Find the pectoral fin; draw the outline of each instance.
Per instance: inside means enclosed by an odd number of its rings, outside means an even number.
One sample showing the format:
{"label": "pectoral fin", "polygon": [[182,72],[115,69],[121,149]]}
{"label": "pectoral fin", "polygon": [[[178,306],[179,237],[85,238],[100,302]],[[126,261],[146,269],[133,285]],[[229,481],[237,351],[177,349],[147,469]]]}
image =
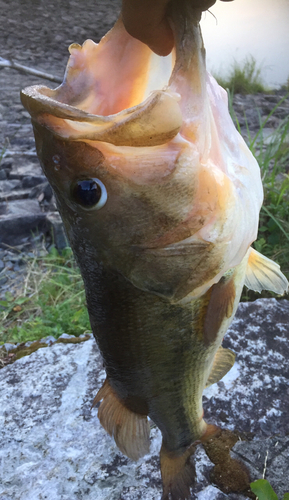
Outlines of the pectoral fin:
{"label": "pectoral fin", "polygon": [[204,321],[204,327],[203,338],[205,345],[209,345],[216,340],[218,333],[223,322],[226,318],[229,319],[233,314],[236,295],[236,291],[233,277],[227,277],[225,276],[217,283],[211,287],[211,294]]}
{"label": "pectoral fin", "polygon": [[288,282],[285,276],[280,270],[280,266],[276,263],[269,259],[252,248],[251,248],[246,271],[245,284],[248,288],[258,292],[265,290],[269,290],[282,295],[288,290]]}
{"label": "pectoral fin", "polygon": [[235,353],[229,349],[226,349],[220,346],[215,356],[212,368],[209,377],[207,381],[206,387],[210,386],[210,385],[219,381],[227,374],[234,364],[235,358]]}

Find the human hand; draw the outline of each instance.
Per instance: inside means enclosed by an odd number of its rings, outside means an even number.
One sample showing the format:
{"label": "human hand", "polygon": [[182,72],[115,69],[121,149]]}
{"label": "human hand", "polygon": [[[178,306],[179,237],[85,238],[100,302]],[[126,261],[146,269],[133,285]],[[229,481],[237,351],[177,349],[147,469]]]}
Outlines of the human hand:
{"label": "human hand", "polygon": [[[158,55],[165,56],[169,54],[173,48],[174,44],[174,40],[173,33],[168,21],[167,14],[167,8],[170,0],[122,0],[122,19],[125,27],[129,34],[146,44]],[[196,8],[203,10],[209,9],[217,0],[192,0]],[[221,0],[224,1],[232,1],[230,0]]]}

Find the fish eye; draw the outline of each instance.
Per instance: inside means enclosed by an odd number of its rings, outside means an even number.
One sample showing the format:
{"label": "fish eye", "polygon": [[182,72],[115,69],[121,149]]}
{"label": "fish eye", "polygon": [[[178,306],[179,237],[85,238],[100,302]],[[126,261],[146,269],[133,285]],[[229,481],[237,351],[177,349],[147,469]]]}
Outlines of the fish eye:
{"label": "fish eye", "polygon": [[73,186],[71,192],[72,197],[74,201],[83,207],[88,209],[92,208],[99,209],[103,207],[107,200],[107,192],[105,186],[99,179],[93,178],[91,179],[85,179],[77,181]]}

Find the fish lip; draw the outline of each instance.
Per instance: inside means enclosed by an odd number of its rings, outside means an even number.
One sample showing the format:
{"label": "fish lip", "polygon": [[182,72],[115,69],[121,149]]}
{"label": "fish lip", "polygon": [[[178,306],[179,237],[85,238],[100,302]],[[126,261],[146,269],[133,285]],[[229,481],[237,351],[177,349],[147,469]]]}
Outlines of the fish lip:
{"label": "fish lip", "polygon": [[55,117],[75,121],[99,124],[109,124],[112,119],[120,119],[141,110],[141,108],[147,105],[153,106],[155,102],[165,96],[172,99],[177,102],[180,100],[180,96],[175,92],[171,92],[168,88],[151,92],[150,96],[139,104],[123,110],[117,113],[105,116],[89,113],[83,110],[53,98],[51,95],[54,91],[42,85],[35,85],[27,87],[21,91],[20,95],[22,104],[27,110],[33,118],[37,120],[37,117],[45,113],[52,115]]}
{"label": "fish lip", "polygon": [[117,113],[105,116],[93,114],[71,105],[57,100],[52,97],[54,90],[42,85],[33,85],[35,86],[30,86],[21,91],[21,97],[22,103],[32,116],[36,118],[44,113],[50,114],[58,118],[68,119],[74,121],[80,121],[91,123],[99,122],[104,123],[109,123],[112,118],[125,116],[134,112],[139,106],[138,105],[128,108]]}
{"label": "fish lip", "polygon": [[[92,114],[63,102],[58,101],[51,96],[52,91],[46,87],[37,85],[25,88],[21,93],[21,100],[23,105],[31,115],[32,119],[49,130],[55,135],[63,139],[72,140],[80,140],[108,142],[116,146],[132,146],[136,147],[155,146],[167,143],[177,135],[182,125],[182,115],[178,104],[179,96],[168,89],[154,91],[144,102],[115,114],[104,116]],[[168,116],[164,115],[167,108],[171,111]]]}
{"label": "fish lip", "polygon": [[[54,90],[42,85],[35,85],[24,88],[20,94],[22,103],[32,117],[36,118],[43,113],[47,113],[59,118],[82,121],[93,121],[97,118],[97,115],[92,114],[63,102],[57,100],[52,97],[53,93],[60,87]],[[102,117],[103,121],[109,121],[109,117]]]}

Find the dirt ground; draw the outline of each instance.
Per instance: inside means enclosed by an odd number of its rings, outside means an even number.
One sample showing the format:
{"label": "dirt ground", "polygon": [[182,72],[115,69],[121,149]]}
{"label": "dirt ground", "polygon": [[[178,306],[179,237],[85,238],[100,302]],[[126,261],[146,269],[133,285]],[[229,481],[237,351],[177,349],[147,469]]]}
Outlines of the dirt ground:
{"label": "dirt ground", "polygon": [[[120,0],[87,0],[83,1],[69,0],[62,1],[56,0],[0,0],[0,57],[7,59],[12,59],[24,65],[48,72],[60,77],[63,76],[68,58],[68,46],[74,42],[81,44],[89,37],[97,42],[111,27],[119,15],[120,7]],[[10,142],[9,148],[15,153],[19,153],[18,162],[24,161],[20,155],[34,148],[33,135],[29,115],[22,107],[19,96],[20,90],[28,85],[39,84],[55,87],[57,84],[7,68],[0,68],[0,150],[6,136]]]}

